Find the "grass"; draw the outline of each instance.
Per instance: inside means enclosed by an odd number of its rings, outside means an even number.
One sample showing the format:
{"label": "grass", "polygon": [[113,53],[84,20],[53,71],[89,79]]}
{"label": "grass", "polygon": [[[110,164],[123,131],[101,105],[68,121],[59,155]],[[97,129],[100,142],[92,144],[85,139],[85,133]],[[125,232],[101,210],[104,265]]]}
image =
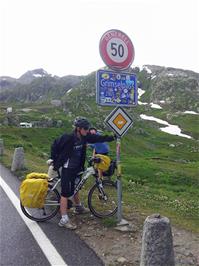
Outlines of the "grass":
{"label": "grass", "polygon": [[116,227],[117,225],[117,219],[114,217],[107,217],[109,218],[105,218],[102,220],[102,224],[106,227]]}
{"label": "grass", "polygon": [[[124,215],[137,211],[148,214],[158,212],[162,215],[170,218],[172,223],[195,232],[199,232],[199,164],[198,143],[197,141],[170,135],[157,130],[154,124],[149,125],[142,121],[138,121],[134,127],[122,138],[121,145],[122,179],[123,190],[122,190],[124,206]],[[5,150],[4,155],[0,157],[1,162],[9,168],[11,167],[12,157],[15,148],[19,146],[24,146],[25,154],[26,169],[16,173],[22,179],[26,174],[34,171],[39,172],[47,172],[46,160],[50,157],[50,145],[54,139],[63,133],[63,128],[34,128],[24,129],[13,127],[1,127],[1,137],[4,141]],[[115,143],[110,143],[112,157],[115,157]],[[87,195],[87,190],[91,183],[88,183],[82,191],[85,198]],[[112,220],[103,222],[107,224],[115,224]],[[174,144],[171,148],[170,144]]]}

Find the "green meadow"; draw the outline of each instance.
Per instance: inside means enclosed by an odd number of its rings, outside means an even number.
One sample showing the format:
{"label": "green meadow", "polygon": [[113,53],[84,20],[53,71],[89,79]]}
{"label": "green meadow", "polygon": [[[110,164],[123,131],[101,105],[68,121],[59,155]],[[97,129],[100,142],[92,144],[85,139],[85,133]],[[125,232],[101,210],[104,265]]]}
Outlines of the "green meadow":
{"label": "green meadow", "polygon": [[[199,232],[199,144],[197,140],[179,137],[162,132],[156,128],[155,124],[144,121],[138,121],[121,140],[122,187],[123,203],[123,211],[124,216],[138,212],[148,215],[155,213],[159,213],[170,218],[171,223],[194,232]],[[50,147],[53,140],[64,132],[66,127],[68,132],[72,131],[70,123],[65,122],[65,128],[22,128],[6,126],[2,126],[0,138],[3,139],[5,148],[3,157],[1,155],[1,162],[9,168],[11,167],[13,153],[15,148],[22,146],[25,152],[25,169],[16,173],[22,180],[28,172],[47,172],[46,160],[50,157]],[[116,142],[110,143],[112,159],[116,157]],[[180,124],[184,124],[183,119]]]}

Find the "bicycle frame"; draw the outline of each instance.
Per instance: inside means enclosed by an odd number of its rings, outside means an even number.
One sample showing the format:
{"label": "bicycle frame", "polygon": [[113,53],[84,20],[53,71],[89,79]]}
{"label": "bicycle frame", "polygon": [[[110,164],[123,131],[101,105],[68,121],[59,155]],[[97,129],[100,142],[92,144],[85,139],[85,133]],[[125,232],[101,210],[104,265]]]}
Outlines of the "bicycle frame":
{"label": "bicycle frame", "polygon": [[[88,167],[90,168],[87,168],[85,172],[83,172],[82,178],[79,182],[75,188],[73,195],[68,199],[73,200],[74,197],[83,186],[84,185],[86,181],[90,176],[95,174],[95,171],[93,167]],[[77,174],[80,175],[81,175],[81,173]]]}
{"label": "bicycle frame", "polygon": [[[92,164],[83,172],[81,172],[77,174],[77,178],[79,176],[81,176],[81,180],[75,185],[74,194],[67,198],[70,200],[74,203],[74,197],[79,191],[83,186],[87,180],[91,175],[95,176],[96,180],[95,181],[99,192],[104,200],[106,201],[108,198],[105,192],[104,191],[103,187],[102,180],[98,177],[97,172],[93,165],[94,164]],[[59,170],[57,171],[59,179],[57,181],[54,185],[51,190],[55,189],[58,184],[61,180],[61,176]],[[94,158],[93,157],[92,162],[93,163],[94,162]]]}
{"label": "bicycle frame", "polygon": [[[78,173],[77,177],[82,177],[78,181],[73,194],[69,199],[74,203],[74,197],[83,186],[89,177],[93,175],[95,182],[89,190],[88,195],[88,206],[90,210],[93,215],[99,218],[103,218],[113,216],[117,211],[117,205],[114,203],[118,201],[116,200],[117,190],[117,184],[110,180],[102,180],[98,175],[97,170],[92,166],[90,166],[83,172]],[[29,209],[24,206],[20,203],[21,208],[23,213],[30,219],[35,221],[42,222],[50,219],[58,213],[60,205],[60,192],[56,187],[61,181],[61,177],[59,171],[57,177],[53,178],[54,179],[49,180],[48,193],[45,200],[44,207],[40,209],[36,208]],[[48,208],[48,206],[53,206],[56,208]],[[40,212],[43,211],[43,213]]]}
{"label": "bicycle frame", "polygon": [[[80,180],[75,188],[73,195],[68,198],[68,199],[73,200],[74,197],[83,186],[84,185],[86,181],[90,176],[95,174],[95,169],[93,167],[89,167],[83,172],[78,173],[78,176],[82,175],[82,179]],[[59,179],[56,182],[51,189],[52,190],[54,190],[61,181],[61,177],[59,171],[58,172]]]}

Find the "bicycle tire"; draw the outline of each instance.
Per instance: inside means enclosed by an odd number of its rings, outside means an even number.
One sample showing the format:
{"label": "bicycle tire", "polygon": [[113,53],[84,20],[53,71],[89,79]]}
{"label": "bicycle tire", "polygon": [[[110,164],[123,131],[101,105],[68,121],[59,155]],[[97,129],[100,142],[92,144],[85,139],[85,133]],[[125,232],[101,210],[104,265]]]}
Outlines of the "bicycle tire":
{"label": "bicycle tire", "polygon": [[20,201],[20,205],[21,209],[25,216],[34,221],[41,222],[47,221],[48,220],[54,217],[58,212],[60,208],[60,195],[57,189],[56,188],[52,190],[51,190],[53,186],[49,184],[48,185],[48,190],[44,205],[44,207],[42,208],[30,208],[23,206],[21,202]]}
{"label": "bicycle tire", "polygon": [[112,216],[117,212],[117,183],[110,180],[103,180],[102,182],[103,188],[103,190],[108,198],[106,200],[102,197],[100,192],[99,191],[97,183],[93,185],[88,194],[88,206],[90,210],[93,215],[99,218],[104,218]]}

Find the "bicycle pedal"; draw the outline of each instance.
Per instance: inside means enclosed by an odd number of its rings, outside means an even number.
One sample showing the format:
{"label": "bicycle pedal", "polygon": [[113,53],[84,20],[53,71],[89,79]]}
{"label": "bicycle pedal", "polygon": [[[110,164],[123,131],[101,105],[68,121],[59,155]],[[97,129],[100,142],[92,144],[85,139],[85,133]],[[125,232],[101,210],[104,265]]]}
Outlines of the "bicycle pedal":
{"label": "bicycle pedal", "polygon": [[99,200],[102,200],[103,198],[103,197],[100,193],[98,196]]}

